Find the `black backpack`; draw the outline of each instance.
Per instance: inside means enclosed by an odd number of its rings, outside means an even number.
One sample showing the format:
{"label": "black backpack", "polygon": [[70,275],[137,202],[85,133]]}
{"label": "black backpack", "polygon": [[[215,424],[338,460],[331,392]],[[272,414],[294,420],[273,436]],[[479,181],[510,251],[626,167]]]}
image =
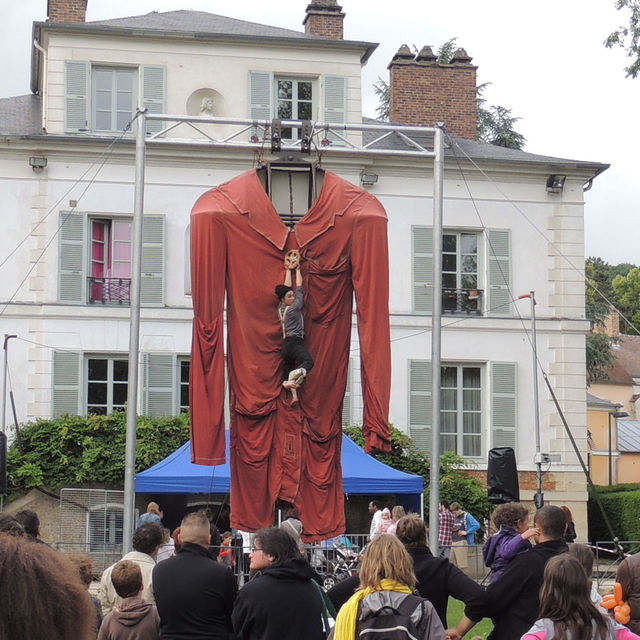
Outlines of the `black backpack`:
{"label": "black backpack", "polygon": [[356,628],[355,640],[418,640],[420,636],[415,624],[411,621],[411,615],[419,605],[423,602],[423,598],[413,595],[407,595],[397,607],[386,606],[375,612],[370,612],[363,618],[358,617]]}

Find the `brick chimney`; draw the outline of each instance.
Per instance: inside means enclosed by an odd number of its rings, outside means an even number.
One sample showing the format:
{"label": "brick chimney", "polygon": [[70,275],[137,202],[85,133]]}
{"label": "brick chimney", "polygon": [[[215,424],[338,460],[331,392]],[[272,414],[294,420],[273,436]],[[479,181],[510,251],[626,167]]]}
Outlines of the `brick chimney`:
{"label": "brick chimney", "polygon": [[306,14],[302,24],[305,26],[305,33],[339,40],[343,39],[343,22],[345,15],[342,11],[342,7],[337,4],[337,0],[312,0],[306,9]]}
{"label": "brick chimney", "polygon": [[471,59],[464,49],[458,49],[454,54],[449,64],[439,64],[436,57],[430,47],[426,46],[415,56],[406,45],[402,45],[388,66],[390,73],[390,121],[407,125],[432,126],[441,121],[445,123],[445,128],[451,135],[469,139],[476,139],[477,106],[476,99],[476,66],[471,65]]}
{"label": "brick chimney", "polygon": [[47,13],[49,22],[66,23],[85,23],[87,0],[48,0],[47,5]]}

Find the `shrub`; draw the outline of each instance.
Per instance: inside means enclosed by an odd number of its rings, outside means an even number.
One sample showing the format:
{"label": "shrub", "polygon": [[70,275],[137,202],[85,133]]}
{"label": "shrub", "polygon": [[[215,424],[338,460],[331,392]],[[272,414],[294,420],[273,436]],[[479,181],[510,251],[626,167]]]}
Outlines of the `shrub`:
{"label": "shrub", "polygon": [[592,542],[601,541],[608,541],[612,539],[611,533],[608,529],[594,495],[594,491],[598,494],[616,537],[620,540],[640,540],[640,521],[638,517],[640,510],[640,484],[618,485],[612,487],[599,487],[590,490],[588,505],[589,538]]}

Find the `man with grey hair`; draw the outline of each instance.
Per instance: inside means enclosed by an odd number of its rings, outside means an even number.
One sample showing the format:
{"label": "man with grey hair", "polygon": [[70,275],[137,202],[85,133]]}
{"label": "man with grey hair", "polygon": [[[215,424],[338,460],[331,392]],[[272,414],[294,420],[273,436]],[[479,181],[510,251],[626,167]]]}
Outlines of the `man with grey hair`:
{"label": "man with grey hair", "polygon": [[156,565],[153,571],[153,585],[156,603],[161,621],[161,636],[163,640],[180,640],[184,638],[197,638],[201,640],[225,640],[233,638],[231,615],[237,592],[237,583],[230,569],[214,560],[208,553],[210,538],[209,522],[203,511],[186,514],[180,525],[179,540],[182,546],[176,555]]}

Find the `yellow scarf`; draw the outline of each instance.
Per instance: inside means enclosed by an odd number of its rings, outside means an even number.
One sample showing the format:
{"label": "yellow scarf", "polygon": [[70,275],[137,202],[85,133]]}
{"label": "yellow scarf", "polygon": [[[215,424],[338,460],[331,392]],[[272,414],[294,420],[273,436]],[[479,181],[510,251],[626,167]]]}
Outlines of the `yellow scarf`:
{"label": "yellow scarf", "polygon": [[411,594],[412,592],[407,586],[385,578],[380,583],[376,588],[367,587],[359,590],[342,606],[337,616],[334,631],[334,640],[354,640],[355,635],[358,606],[361,600],[367,595],[376,591],[393,591]]}

